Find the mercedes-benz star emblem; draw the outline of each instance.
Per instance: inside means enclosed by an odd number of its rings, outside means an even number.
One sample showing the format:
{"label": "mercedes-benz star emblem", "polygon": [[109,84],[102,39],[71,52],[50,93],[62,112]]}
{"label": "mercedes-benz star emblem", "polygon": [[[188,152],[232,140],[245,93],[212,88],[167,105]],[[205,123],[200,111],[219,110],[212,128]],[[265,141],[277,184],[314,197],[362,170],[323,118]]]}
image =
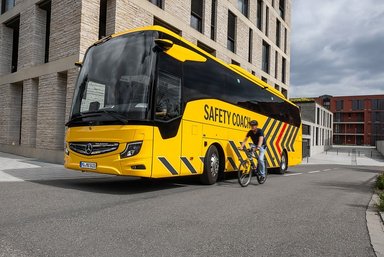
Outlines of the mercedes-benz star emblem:
{"label": "mercedes-benz star emblem", "polygon": [[93,147],[91,143],[88,143],[86,147],[86,152],[87,154],[91,154],[93,150]]}

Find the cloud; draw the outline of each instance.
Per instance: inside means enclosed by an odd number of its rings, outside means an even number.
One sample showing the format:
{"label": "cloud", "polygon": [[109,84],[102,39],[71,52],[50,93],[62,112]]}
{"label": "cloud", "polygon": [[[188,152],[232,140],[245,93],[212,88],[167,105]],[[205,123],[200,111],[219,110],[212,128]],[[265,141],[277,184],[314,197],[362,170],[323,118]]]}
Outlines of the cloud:
{"label": "cloud", "polygon": [[380,0],[340,0],[336,1],[328,0],[317,1],[313,0],[294,0],[292,18],[293,22],[292,29],[291,83],[290,97],[303,96],[316,96],[324,94],[341,95],[384,94],[384,1]]}

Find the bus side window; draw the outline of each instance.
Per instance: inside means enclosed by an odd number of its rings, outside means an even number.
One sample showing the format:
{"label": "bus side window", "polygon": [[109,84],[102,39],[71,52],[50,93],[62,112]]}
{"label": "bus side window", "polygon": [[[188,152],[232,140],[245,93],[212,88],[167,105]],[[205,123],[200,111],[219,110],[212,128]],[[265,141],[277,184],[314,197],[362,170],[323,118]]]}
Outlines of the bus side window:
{"label": "bus side window", "polygon": [[156,89],[156,95],[155,118],[156,120],[160,120],[167,121],[179,117],[181,114],[181,78],[175,76],[160,70],[158,76],[158,81]]}

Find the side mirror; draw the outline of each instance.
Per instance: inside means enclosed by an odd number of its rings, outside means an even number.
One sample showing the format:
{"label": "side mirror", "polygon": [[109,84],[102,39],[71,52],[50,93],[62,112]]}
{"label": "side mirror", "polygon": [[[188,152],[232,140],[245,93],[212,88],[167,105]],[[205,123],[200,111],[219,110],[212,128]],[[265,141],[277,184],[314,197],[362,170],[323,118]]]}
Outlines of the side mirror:
{"label": "side mirror", "polygon": [[171,40],[165,39],[155,39],[156,44],[162,51],[181,62],[189,61],[200,62],[204,62],[208,59],[197,52],[177,44],[174,44]]}
{"label": "side mirror", "polygon": [[165,39],[155,39],[155,42],[158,47],[162,50],[164,51],[168,51],[174,44],[171,40]]}

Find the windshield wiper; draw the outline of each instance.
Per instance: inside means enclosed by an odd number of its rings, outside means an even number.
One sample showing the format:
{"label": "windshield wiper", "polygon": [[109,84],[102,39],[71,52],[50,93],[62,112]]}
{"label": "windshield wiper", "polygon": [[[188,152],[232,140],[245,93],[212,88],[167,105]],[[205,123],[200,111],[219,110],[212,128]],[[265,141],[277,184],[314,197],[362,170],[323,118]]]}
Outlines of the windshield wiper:
{"label": "windshield wiper", "polygon": [[81,114],[78,116],[73,118],[66,123],[65,126],[69,126],[73,124],[76,121],[83,118],[92,117],[96,117],[101,115],[97,113],[90,113],[88,114]]}
{"label": "windshield wiper", "polygon": [[83,114],[79,114],[81,115],[73,118],[65,124],[65,126],[69,126],[71,125],[78,120],[84,118],[102,116],[100,115],[106,114],[115,119],[116,120],[120,121],[122,124],[127,125],[129,121],[127,120],[125,116],[119,113],[113,111],[103,110],[97,110],[99,111]]}
{"label": "windshield wiper", "polygon": [[125,125],[126,125],[130,122],[126,119],[126,116],[117,112],[113,111],[108,111],[110,110],[101,109],[103,110],[99,110],[96,112],[93,113],[103,113],[107,114],[112,117],[118,120],[124,124]]}

